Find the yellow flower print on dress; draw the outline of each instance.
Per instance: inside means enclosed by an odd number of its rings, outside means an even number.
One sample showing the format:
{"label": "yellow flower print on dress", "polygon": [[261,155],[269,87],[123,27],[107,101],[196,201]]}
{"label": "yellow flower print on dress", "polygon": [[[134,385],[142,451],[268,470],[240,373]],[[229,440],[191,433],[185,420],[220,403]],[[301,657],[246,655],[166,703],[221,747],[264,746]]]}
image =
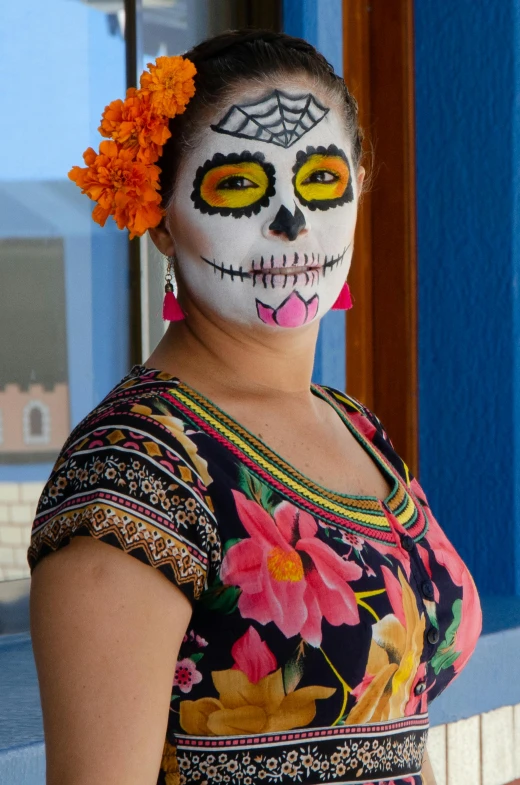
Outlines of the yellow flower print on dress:
{"label": "yellow flower print on dress", "polygon": [[252,626],[230,649],[236,664],[232,669],[212,672],[213,682],[219,694],[219,699],[209,697],[193,701],[185,700],[180,703],[180,725],[188,734],[218,736],[283,731],[306,726],[314,719],[316,712],[316,700],[330,697],[337,691],[334,687],[310,686],[285,692],[281,667],[275,670],[278,663],[267,645]]}
{"label": "yellow flower print on dress", "polygon": [[161,768],[165,773],[165,785],[180,785],[180,775],[178,763],[176,747],[172,745],[166,740],[164,746],[161,764]]}
{"label": "yellow flower print on dress", "polygon": [[415,676],[420,664],[426,622],[424,614],[419,615],[416,599],[400,568],[398,570],[398,582],[386,567],[382,567],[388,594],[394,611],[372,626],[372,640],[364,679],[352,693],[359,699],[347,717],[346,724],[356,725],[405,717],[405,709],[410,697]]}
{"label": "yellow flower print on dress", "polygon": [[134,405],[130,411],[141,414],[164,425],[173,435],[186,451],[190,458],[203,483],[207,487],[211,484],[213,480],[208,471],[207,461],[203,459],[199,456],[197,447],[191,439],[185,434],[183,421],[175,417],[167,415],[156,415],[151,408],[143,405]]}
{"label": "yellow flower print on dress", "polygon": [[285,695],[281,668],[259,680],[256,684],[250,682],[246,674],[237,669],[212,672],[213,681],[220,698],[203,698],[196,701],[183,700],[180,704],[180,723],[185,732],[192,735],[221,736],[282,731],[305,727],[311,723],[316,713],[316,700],[327,698],[336,692],[335,688],[316,686],[308,686]]}

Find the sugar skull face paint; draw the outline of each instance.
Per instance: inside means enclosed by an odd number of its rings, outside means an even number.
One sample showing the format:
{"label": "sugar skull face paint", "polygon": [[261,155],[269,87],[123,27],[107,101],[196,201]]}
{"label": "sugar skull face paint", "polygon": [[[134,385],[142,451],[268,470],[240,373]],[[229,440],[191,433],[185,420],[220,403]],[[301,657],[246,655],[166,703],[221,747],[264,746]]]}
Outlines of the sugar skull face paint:
{"label": "sugar skull face paint", "polygon": [[183,285],[193,300],[206,312],[214,312],[230,322],[272,331],[303,326],[323,316],[334,303],[346,279],[351,260],[358,199],[358,183],[352,173],[351,143],[340,112],[295,84],[282,90],[265,90],[252,98],[247,94],[219,113],[179,168],[175,193],[168,213]]}
{"label": "sugar skull face paint", "polygon": [[195,205],[201,212],[226,216],[231,215],[237,218],[258,213],[261,208],[269,204],[269,197],[274,195],[274,166],[264,162],[264,156],[260,153],[250,154],[245,151],[240,154],[233,153],[226,155],[218,153],[197,170],[191,198]]}
{"label": "sugar skull face paint", "polygon": [[296,195],[302,204],[306,205],[311,210],[325,210],[352,201],[354,197],[352,182],[348,160],[344,152],[334,145],[327,147],[307,147],[306,152],[298,152],[296,164],[293,168],[294,175],[293,180]]}

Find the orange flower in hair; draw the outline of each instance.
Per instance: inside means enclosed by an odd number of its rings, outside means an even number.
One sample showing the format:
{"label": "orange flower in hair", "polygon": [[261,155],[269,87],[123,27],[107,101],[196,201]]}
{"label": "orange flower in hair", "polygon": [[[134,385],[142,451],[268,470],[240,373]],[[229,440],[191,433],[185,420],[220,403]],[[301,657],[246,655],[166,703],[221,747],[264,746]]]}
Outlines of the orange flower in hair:
{"label": "orange flower in hair", "polygon": [[193,78],[197,71],[192,62],[180,56],[157,58],[156,63],[147,65],[151,71],[141,74],[141,88],[128,88],[125,100],[115,99],[104,110],[99,131],[108,140],[100,142],[99,153],[89,147],[83,155],[86,167],[73,166],[68,175],[96,204],[92,218],[103,227],[111,215],[120,229],[128,228],[131,239],[158,225],[165,213],[161,207],[160,180],[161,169],[154,163],[160,158],[165,143],[171,135],[168,125],[169,119],[185,111],[186,106],[195,91]]}
{"label": "orange flower in hair", "polygon": [[162,147],[171,135],[168,126],[168,118],[155,112],[150,101],[150,96],[134,88],[129,88],[125,101],[118,99],[112,102],[105,108],[99,130],[102,136],[111,138],[125,149],[132,149],[138,161],[149,164],[157,161],[162,151]]}
{"label": "orange flower in hair", "polygon": [[82,192],[98,203],[93,213],[93,219],[102,226],[111,214],[120,229],[127,227],[130,231],[130,239],[143,234],[146,229],[158,225],[163,215],[160,205],[161,199],[158,188],[160,170],[158,166],[142,164],[134,159],[132,150],[121,148],[115,141],[102,141],[98,155],[91,147],[84,153],[85,168],[74,166],[68,175],[82,190]]}
{"label": "orange flower in hair", "polygon": [[191,61],[180,56],[174,57],[157,57],[155,64],[148,63],[149,73],[145,71],[141,76],[140,83],[142,89],[149,92],[155,110],[169,118],[184,112],[187,104],[195,92],[194,77],[196,73],[195,67]]}

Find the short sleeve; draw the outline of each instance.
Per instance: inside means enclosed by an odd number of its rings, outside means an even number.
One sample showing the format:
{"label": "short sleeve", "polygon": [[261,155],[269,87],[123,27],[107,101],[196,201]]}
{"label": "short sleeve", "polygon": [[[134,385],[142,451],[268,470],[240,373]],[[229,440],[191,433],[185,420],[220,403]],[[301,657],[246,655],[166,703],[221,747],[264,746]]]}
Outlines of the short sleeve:
{"label": "short sleeve", "polygon": [[197,601],[207,585],[209,574],[221,561],[220,542],[211,498],[208,488],[212,481],[207,465],[190,435],[189,426],[176,416],[161,399],[149,397],[145,400],[125,400],[122,405],[107,404],[93,411],[73,432],[64,447],[42,492],[32,530],[27,559],[31,573],[40,559],[66,545],[76,536],[90,536],[116,547],[160,571],[186,595],[191,602]]}

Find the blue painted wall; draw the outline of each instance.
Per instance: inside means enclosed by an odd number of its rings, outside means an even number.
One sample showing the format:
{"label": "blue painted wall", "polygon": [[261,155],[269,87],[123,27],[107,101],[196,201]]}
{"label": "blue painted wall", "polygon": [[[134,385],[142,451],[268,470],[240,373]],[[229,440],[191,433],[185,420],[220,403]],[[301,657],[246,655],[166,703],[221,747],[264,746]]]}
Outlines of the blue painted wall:
{"label": "blue painted wall", "polygon": [[512,290],[520,257],[520,226],[515,201],[515,182],[518,193],[518,87],[515,83],[514,51],[518,44],[518,0],[459,0],[455,3],[421,0],[415,3],[417,192],[418,215],[420,475],[437,517],[473,573],[482,593],[512,594],[519,589],[514,546],[518,547],[520,520],[515,502],[517,484],[515,454],[520,435],[516,425],[518,354],[518,292]]}
{"label": "blue painted wall", "polygon": [[[283,28],[286,33],[306,39],[320,51],[333,66],[337,74],[343,75],[343,51],[342,0],[283,0]],[[330,312],[322,319],[314,366],[313,381],[326,384],[344,390],[346,383],[346,348],[345,313],[341,312]]]}
{"label": "blue painted wall", "polygon": [[[513,231],[512,258],[513,354],[512,360],[513,370],[513,388],[515,393],[513,400],[513,433],[520,434],[520,50],[520,2],[516,1],[514,5],[514,92],[513,115],[513,151],[512,158],[513,216],[512,227]],[[520,597],[520,534],[519,530],[520,508],[520,439],[516,438],[514,442],[514,479],[513,490],[515,506],[514,511],[514,519],[516,523],[515,554],[515,582],[516,594]]]}

